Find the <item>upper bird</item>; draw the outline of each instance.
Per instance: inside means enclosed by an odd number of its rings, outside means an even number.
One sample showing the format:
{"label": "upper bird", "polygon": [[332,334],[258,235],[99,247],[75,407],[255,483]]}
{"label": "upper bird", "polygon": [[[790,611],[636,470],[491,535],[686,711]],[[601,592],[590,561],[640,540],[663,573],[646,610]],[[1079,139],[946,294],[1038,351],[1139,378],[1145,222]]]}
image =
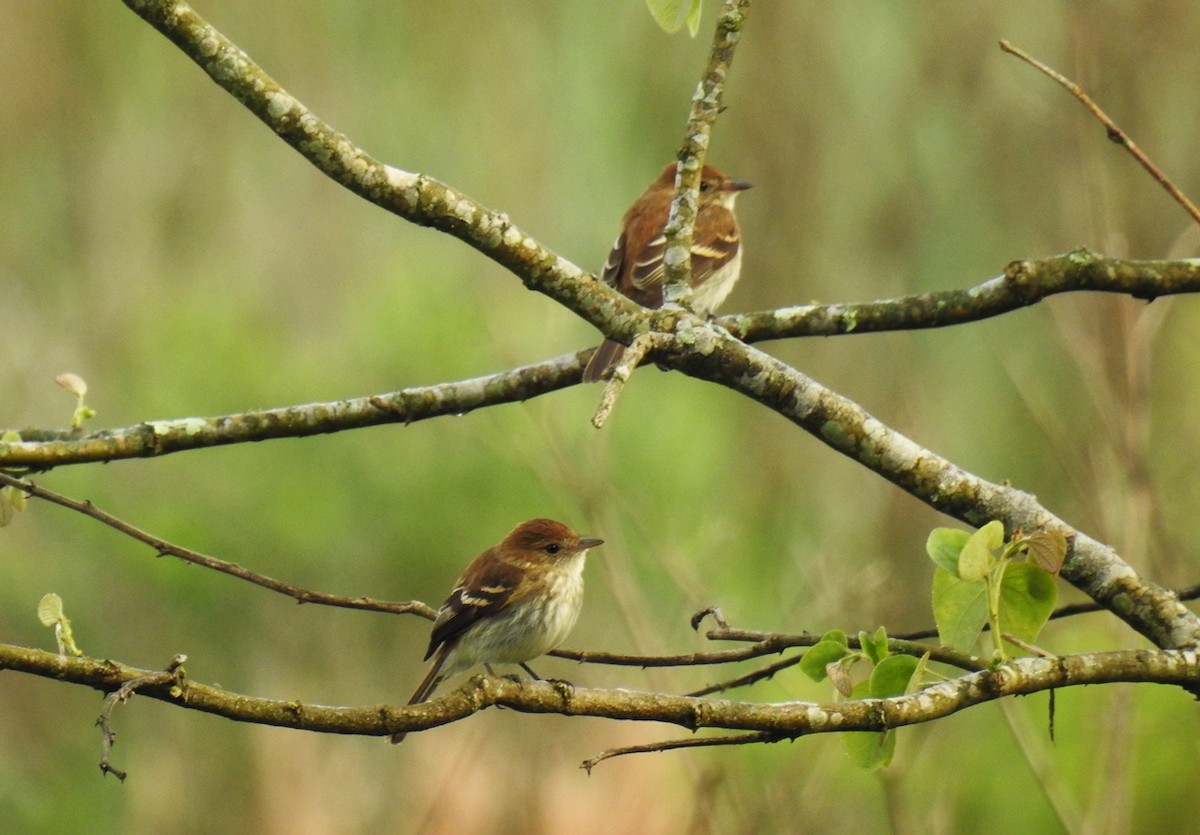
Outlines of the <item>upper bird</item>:
{"label": "upper bird", "polygon": [[[409,701],[410,705],[426,700],[442,681],[477,664],[506,663],[523,665],[559,646],[575,625],[582,605],[584,565],[587,549],[601,545],[604,540],[581,537],[565,524],[547,519],[533,519],[517,525],[499,544],[483,552],[467,566],[437,613],[425,659],[435,656],[431,668]],[[393,744],[402,742],[408,732],[397,732],[390,737]]]}
{"label": "upper bird", "polygon": [[[724,301],[739,277],[742,255],[740,230],[734,210],[734,203],[740,192],[752,186],[747,181],[731,179],[714,167],[706,165],[702,170],[698,208],[691,250],[691,282],[693,311],[699,316],[708,316]],[[665,230],[674,193],[677,163],[667,164],[659,176],[632,205],[622,220],[622,230],[614,244],[603,269],[602,280],[645,308],[659,308],[663,302]],[[624,353],[624,346],[607,338],[593,355],[584,371],[583,382],[599,381]]]}

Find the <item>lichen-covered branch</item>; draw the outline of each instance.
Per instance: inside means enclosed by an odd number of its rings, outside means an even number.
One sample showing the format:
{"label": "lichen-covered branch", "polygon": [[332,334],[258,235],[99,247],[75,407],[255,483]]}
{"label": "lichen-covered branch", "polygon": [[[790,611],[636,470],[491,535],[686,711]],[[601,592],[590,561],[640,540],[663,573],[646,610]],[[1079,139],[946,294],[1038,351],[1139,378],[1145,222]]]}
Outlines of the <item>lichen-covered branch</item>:
{"label": "lichen-covered branch", "polygon": [[[44,470],[64,465],[156,456],[212,446],[323,434],[389,423],[411,423],[437,417],[458,415],[485,407],[526,400],[577,384],[590,352],[585,350],[526,366],[477,378],[331,402],[307,404],[230,415],[152,420],[129,427],[79,434],[69,430],[21,429],[21,442],[0,442],[0,467]],[[1003,275],[967,289],[935,292],[875,302],[802,306],[720,317],[715,322],[746,343],[777,339],[940,327],[976,321],[1020,309],[1059,293],[1089,291],[1125,294],[1144,299],[1200,291],[1200,261],[1134,261],[1114,259],[1081,250],[1045,259],[1013,262]],[[638,309],[630,319],[665,315]],[[674,329],[673,318],[662,326]]]}
{"label": "lichen-covered branch", "polygon": [[801,305],[721,317],[718,321],[734,335],[749,343],[775,339],[938,328],[978,321],[1032,306],[1051,296],[1071,292],[1099,292],[1121,294],[1150,301],[1163,296],[1200,292],[1200,259],[1165,261],[1116,259],[1082,249],[1042,259],[1019,260],[1009,264],[1002,275],[966,289],[930,292],[885,300],[858,303]]}
{"label": "lichen-covered branch", "polygon": [[505,213],[491,210],[430,176],[400,170],[377,160],[319,118],[266,73],[250,57],[197,14],[187,3],[174,0],[123,0],[127,6],[177,46],[217,83],[320,171],[359,196],[415,224],[431,227],[456,237],[516,274],[531,289],[546,294],[597,326],[605,320],[600,305],[632,314],[638,307],[557,254],[544,247],[516,226]]}
{"label": "lichen-covered branch", "polygon": [[0,468],[44,470],[59,466],[162,455],[192,449],[281,438],[305,437],[389,423],[407,424],[435,417],[460,415],[482,407],[523,401],[578,383],[589,352],[565,355],[537,364],[477,378],[331,402],[307,404],[229,415],[151,420],[133,426],[80,435],[21,430],[22,441],[0,442]]}
{"label": "lichen-covered branch", "polygon": [[1014,487],[988,482],[918,444],[868,414],[861,406],[756,348],[747,346],[719,327],[686,314],[680,316],[675,340],[651,358],[699,378],[729,387],[781,414],[832,448],[872,470],[939,511],[977,527],[991,520],[1002,520],[1008,531],[1057,530],[1074,545],[1061,575],[1162,648],[1200,647],[1200,619],[1179,602],[1174,593],[1143,580],[1109,547],[1074,529],[1038,503],[1035,497]]}
{"label": "lichen-covered branch", "polygon": [[722,108],[725,79],[730,68],[750,4],[750,0],[726,0],[722,6],[704,74],[692,99],[690,114],[680,151],[676,177],[676,190],[664,232],[666,238],[664,302],[685,303],[689,292],[691,275],[690,257],[695,223],[699,205],[699,186],[713,125]]}

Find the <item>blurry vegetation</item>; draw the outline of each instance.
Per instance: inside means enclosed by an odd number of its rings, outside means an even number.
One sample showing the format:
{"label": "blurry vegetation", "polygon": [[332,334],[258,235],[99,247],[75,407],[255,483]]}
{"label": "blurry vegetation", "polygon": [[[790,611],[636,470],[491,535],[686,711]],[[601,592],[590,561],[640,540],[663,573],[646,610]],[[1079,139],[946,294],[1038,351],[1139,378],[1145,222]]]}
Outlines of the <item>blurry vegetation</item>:
{"label": "blurry vegetation", "polygon": [[[324,179],[120,3],[44,1],[0,7],[0,182],[0,424],[66,426],[71,411],[53,379],[68,370],[88,381],[89,428],[354,396],[493,372],[599,342],[595,331],[456,240],[402,223]],[[943,518],[742,397],[653,369],[640,371],[602,433],[588,423],[599,389],[583,387],[454,419],[56,471],[43,481],[169,539],[313,589],[437,603],[462,564],[524,517],[548,514],[609,542],[588,566],[589,596],[572,647],[635,652],[704,650],[686,618],[713,603],[737,626],[796,631],[907,629],[931,624],[926,536]],[[835,738],[617,760],[586,777],[575,766],[598,748],[660,739],[659,728],[491,711],[392,748],[380,741],[244,726],[136,699],[116,713],[124,785],[97,773],[99,695],[23,676],[0,676],[0,818],[17,831],[797,831],[1060,831],[1055,806],[1095,832],[1177,830],[1200,814],[1194,771],[1200,720],[1182,690],[1117,686],[1059,693],[1053,745],[1043,696],[906,731],[893,765],[880,776],[857,772]],[[709,159],[757,186],[739,202],[746,249],[743,278],[725,310],[874,298],[975,284],[1015,260],[1086,246],[1119,257],[1190,256],[1197,240],[1185,217],[1063,92],[995,48],[1006,37],[1080,80],[1188,193],[1196,196],[1200,9],[1179,0],[1148,4],[1017,1],[1003,4],[759,3],[751,13]],[[676,149],[708,38],[664,35],[641,2],[464,4],[199,0],[198,9],[302,101],[378,158],[453,183],[583,267],[599,268],[623,210]],[[1197,581],[1200,566],[1188,539],[1199,489],[1197,300],[1068,296],[982,324],[936,331],[773,343],[766,347],[923,444],[988,479],[1008,479],[1166,585]],[[425,621],[308,607],[167,559],[63,510],[35,503],[0,534],[0,633],[7,642],[54,648],[35,608],[47,591],[62,596],[78,641],[92,653],[156,669],[185,652],[191,676],[251,694],[330,703],[397,703],[421,675]],[[546,673],[590,684],[689,691],[721,676],[720,671],[608,669],[546,660]],[[1059,652],[1129,645],[1129,630],[1104,614],[1051,624],[1038,642]],[[738,698],[825,700],[829,690],[792,670]]]}

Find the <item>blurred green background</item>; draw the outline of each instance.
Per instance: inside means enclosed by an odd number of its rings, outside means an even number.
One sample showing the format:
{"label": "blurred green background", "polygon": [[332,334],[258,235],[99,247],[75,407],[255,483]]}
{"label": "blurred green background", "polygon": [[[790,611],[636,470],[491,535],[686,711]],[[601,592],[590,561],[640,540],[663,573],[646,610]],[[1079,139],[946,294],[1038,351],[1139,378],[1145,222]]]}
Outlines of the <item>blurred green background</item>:
{"label": "blurred green background", "polygon": [[[0,426],[64,426],[72,403],[51,381],[68,369],[88,379],[98,427],[352,397],[490,373],[596,344],[597,332],[462,244],[381,212],[322,177],[119,2],[0,3]],[[39,480],[171,540],[311,589],[440,603],[461,566],[523,518],[547,514],[607,540],[588,566],[589,596],[571,647],[647,653],[710,649],[687,625],[693,610],[718,604],[735,625],[769,630],[910,629],[930,624],[927,531],[948,521],[760,407],[716,388],[651,369],[638,373],[603,432],[588,424],[600,388],[582,387],[457,418],[56,471]],[[678,728],[488,712],[392,748],[383,742],[240,725],[137,698],[117,711],[114,762],[131,773],[125,785],[100,776],[96,692],[10,673],[0,676],[0,819],[19,832],[841,832],[1178,831],[1200,817],[1196,767],[1200,733],[1193,700],[1177,689],[1109,687],[1058,693],[1055,743],[1046,740],[1047,697],[981,708],[901,735],[896,763],[880,776],[855,771],[835,737],[613,760],[587,777],[577,764],[603,748],[684,736]],[[726,312],[965,287],[1000,273],[1008,261],[1088,246],[1112,255],[1152,258],[1195,254],[1197,239],[1184,214],[1061,89],[995,47],[1005,37],[1081,81],[1181,187],[1196,197],[1200,7],[1175,2],[756,3],[738,51],[709,160],[757,185],[739,201],[747,259]],[[717,7],[707,2],[701,37],[663,35],[640,2],[389,3],[198,0],[197,9],[302,101],[381,160],[438,177],[497,210],[577,265],[599,268],[625,208],[676,150]],[[1167,585],[1196,582],[1200,567],[1187,539],[1197,500],[1198,302],[1075,295],[976,325],[937,331],[780,342],[765,346],[922,444],[991,480],[1009,479]],[[187,652],[191,677],[254,695],[335,704],[400,703],[422,675],[426,621],[312,607],[167,559],[62,509],[38,503],[0,534],[0,641],[52,648],[34,610],[44,592],[59,592],[85,652],[151,668]],[[544,661],[538,670],[583,684],[688,691],[750,668],[640,671]],[[1041,643],[1057,652],[1144,645],[1141,638],[1103,614],[1050,626]],[[829,700],[831,692],[791,671],[735,698]]]}

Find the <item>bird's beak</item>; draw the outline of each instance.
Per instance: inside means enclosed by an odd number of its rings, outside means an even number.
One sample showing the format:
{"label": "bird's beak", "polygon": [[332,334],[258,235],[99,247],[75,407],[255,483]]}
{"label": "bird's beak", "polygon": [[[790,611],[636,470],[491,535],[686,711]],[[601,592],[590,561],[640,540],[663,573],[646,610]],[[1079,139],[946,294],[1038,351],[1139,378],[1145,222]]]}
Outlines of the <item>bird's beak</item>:
{"label": "bird's beak", "polygon": [[581,538],[579,541],[579,549],[584,550],[599,546],[599,545],[603,544],[604,540],[596,538]]}
{"label": "bird's beak", "polygon": [[753,184],[745,180],[729,180],[724,185],[724,190],[737,192],[751,188]]}

